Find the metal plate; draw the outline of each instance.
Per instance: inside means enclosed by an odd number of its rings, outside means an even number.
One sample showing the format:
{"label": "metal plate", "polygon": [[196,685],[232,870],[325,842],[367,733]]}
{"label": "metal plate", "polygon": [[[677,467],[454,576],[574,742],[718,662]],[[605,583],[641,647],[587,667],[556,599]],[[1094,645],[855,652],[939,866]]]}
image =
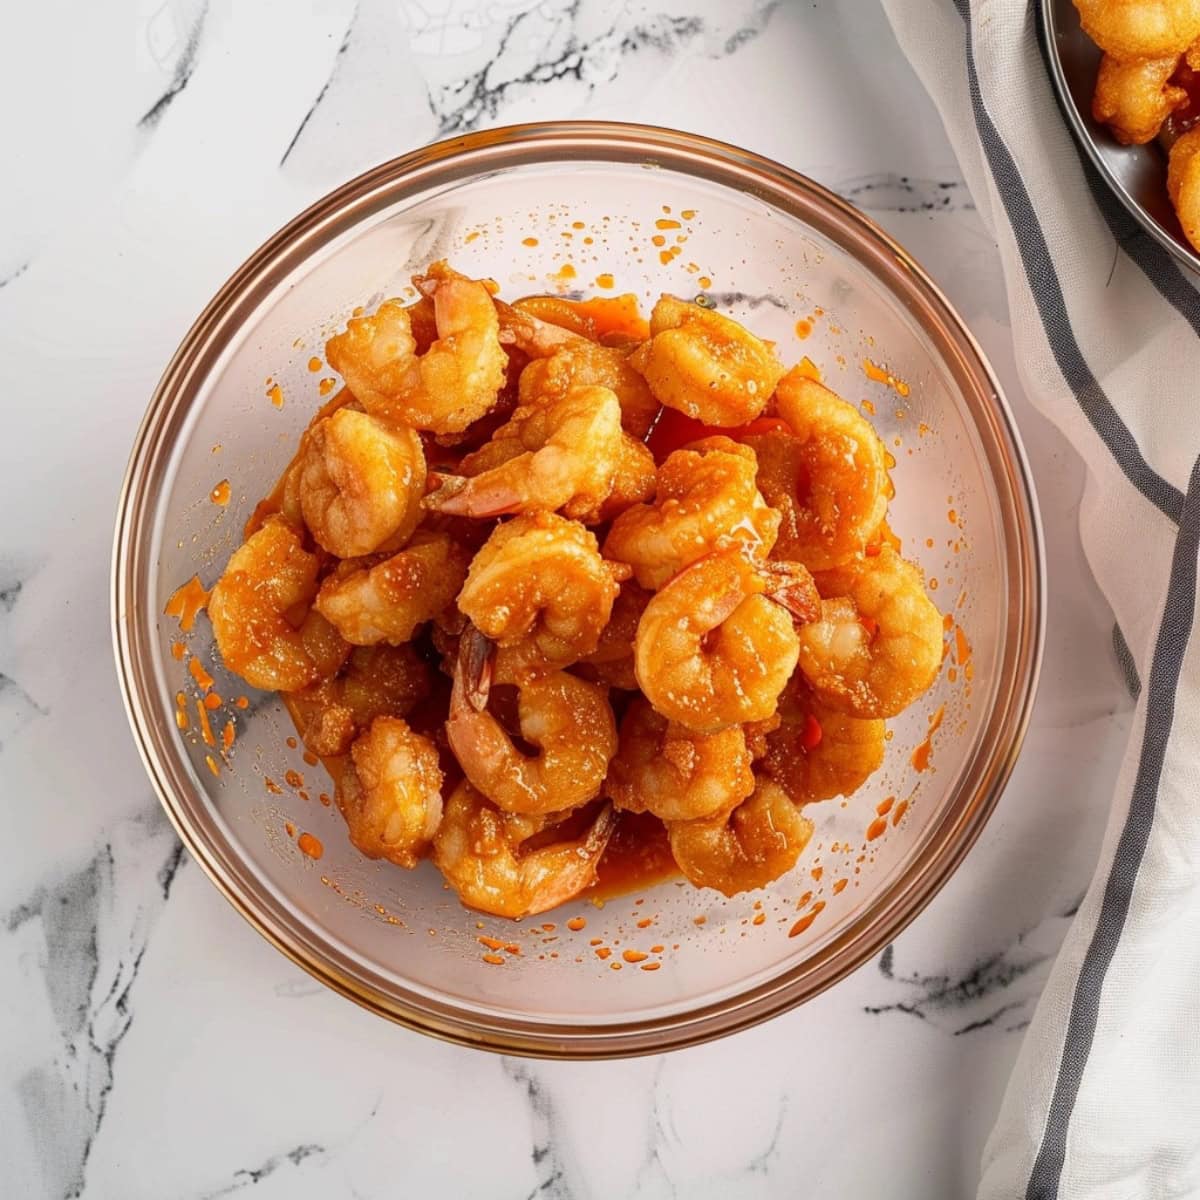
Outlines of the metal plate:
{"label": "metal plate", "polygon": [[1076,137],[1104,180],[1146,232],[1166,248],[1181,264],[1200,274],[1200,255],[1187,242],[1166,191],[1167,160],[1164,151],[1155,143],[1143,146],[1121,146],[1106,128],[1091,117],[1091,104],[1101,53],[1080,26],[1073,0],[1041,0],[1042,17],[1041,31],[1052,80],[1060,105]]}

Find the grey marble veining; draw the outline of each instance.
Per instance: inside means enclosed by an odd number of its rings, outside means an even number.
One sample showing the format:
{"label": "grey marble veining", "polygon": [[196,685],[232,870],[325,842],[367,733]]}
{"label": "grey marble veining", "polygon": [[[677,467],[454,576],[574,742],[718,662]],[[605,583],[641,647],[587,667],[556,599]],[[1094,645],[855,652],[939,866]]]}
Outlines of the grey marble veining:
{"label": "grey marble veining", "polygon": [[[1089,581],[1074,528],[1083,472],[1067,446],[1020,396],[997,261],[931,110],[873,5],[586,0],[333,0],[323,5],[167,0],[135,11],[100,2],[75,16],[88,53],[66,46],[56,67],[14,62],[0,102],[23,114],[15,149],[37,167],[8,192],[0,237],[0,348],[10,369],[9,445],[21,448],[0,475],[0,802],[6,821],[0,887],[0,979],[8,1018],[0,1026],[0,1152],[12,1196],[148,1198],[388,1196],[742,1198],[812,1195],[918,1197],[969,1195],[981,1147],[1027,1018],[1095,857],[1130,708],[1107,610]],[[152,800],[119,706],[108,645],[108,557],[115,500],[129,447],[152,386],[188,323],[232,268],[281,222],[353,173],[437,137],[499,123],[583,116],[662,123],[741,143],[805,171],[869,212],[920,259],[967,319],[1008,387],[1041,489],[1053,578],[1044,686],[1024,753],[1002,806],[954,879],[883,956],[802,1009],[731,1039],[661,1058],[597,1064],[535,1062],[470,1053],[385,1025],[315,984],[246,927],[192,864]],[[29,5],[13,15],[14,44],[52,42],[49,12]],[[76,88],[28,104],[37,69],[70,71]],[[114,84],[125,63],[134,42],[138,72]]]}

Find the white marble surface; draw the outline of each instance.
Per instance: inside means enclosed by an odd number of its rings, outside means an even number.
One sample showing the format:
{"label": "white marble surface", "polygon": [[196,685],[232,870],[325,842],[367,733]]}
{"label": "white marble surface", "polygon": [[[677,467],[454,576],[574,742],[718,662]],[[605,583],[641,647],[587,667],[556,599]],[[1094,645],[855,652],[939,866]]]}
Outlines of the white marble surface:
{"label": "white marble surface", "polygon": [[[959,1197],[972,1194],[980,1153],[1032,1004],[1091,869],[1131,706],[1111,648],[1111,618],[1086,572],[1075,529],[1082,466],[1023,398],[1014,373],[999,269],[932,111],[873,4],[576,0],[236,0],[71,4],[60,1],[11,11],[0,88],[9,171],[0,198],[0,354],[8,368],[0,497],[0,987],[0,1153],[7,1197],[174,1197],[612,1197]],[[809,173],[862,205],[925,262],[990,353],[1017,412],[1041,492],[1051,574],[1048,655],[1032,731],[1006,798],[958,875],[883,957],[804,1008],[735,1038],[662,1058],[603,1064],[539,1064],[452,1048],[388,1025],[318,987],[247,927],[184,855],[152,796],[125,727],[109,651],[108,570],[113,511],[130,441],[161,368],[192,318],[233,267],[283,220],[354,172],[438,136],[483,125],[554,116],[632,119],[681,127],[746,145]]]}

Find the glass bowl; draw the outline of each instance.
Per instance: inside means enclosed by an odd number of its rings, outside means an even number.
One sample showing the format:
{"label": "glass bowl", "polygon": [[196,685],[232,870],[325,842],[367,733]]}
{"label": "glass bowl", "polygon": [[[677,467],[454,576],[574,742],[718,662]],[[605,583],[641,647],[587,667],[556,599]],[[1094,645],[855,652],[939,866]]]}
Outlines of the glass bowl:
{"label": "glass bowl", "polygon": [[[941,294],[904,251],[847,203],[789,169],[723,143],[629,124],[564,123],[498,129],[431,146],[371,170],[310,207],[243,264],[198,319],[167,368],[137,437],[120,503],[114,558],[115,653],[134,735],[157,792],[185,844],[228,899],[264,936],[317,978],[375,1012],[434,1035],[495,1050],[545,1056],[600,1057],[663,1051],[745,1028],[817,994],[878,952],[918,913],[959,864],[995,805],[1017,754],[1034,695],[1043,627],[1041,540],[1029,471],[1007,406],[980,350]],[[217,578],[257,501],[272,487],[320,400],[323,342],[359,306],[404,293],[411,273],[443,255],[465,273],[496,278],[507,297],[535,291],[635,293],[646,306],[664,290],[709,302],[777,342],[784,361],[812,358],[829,384],[872,415],[896,461],[891,521],[946,614],[947,662],[933,691],[893,723],[884,768],[850,799],[809,807],[817,831],[796,869],[767,889],[728,900],[674,880],[605,901],[587,897],[518,924],[464,910],[429,863],[412,872],[363,858],[350,845],[322,769],[305,762],[282,704],[224,672],[203,613],[187,634],[165,610],[174,592],[196,574],[206,587]],[[324,845],[319,860],[302,852],[302,833]]]}

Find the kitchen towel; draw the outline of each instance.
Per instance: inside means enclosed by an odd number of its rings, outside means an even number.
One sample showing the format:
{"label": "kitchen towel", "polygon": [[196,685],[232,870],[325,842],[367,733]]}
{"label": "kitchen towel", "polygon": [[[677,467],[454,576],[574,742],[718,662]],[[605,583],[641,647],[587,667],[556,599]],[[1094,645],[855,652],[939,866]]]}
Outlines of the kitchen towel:
{"label": "kitchen towel", "polygon": [[[1085,552],[1116,617],[1115,642],[1140,697],[1114,796],[1096,796],[1111,812],[1096,873],[1062,947],[1028,1030],[982,1163],[981,1200],[1200,1197],[1200,617],[1197,613],[1198,544],[1200,540],[1200,293],[1195,279],[1133,221],[1078,151],[1057,107],[1038,39],[1037,4],[1013,0],[883,0],[899,42],[938,108],[972,195],[1002,257],[1017,360],[1028,396],[1072,441],[1089,468],[1079,521]],[[1051,592],[1072,585],[1049,564]]]}

